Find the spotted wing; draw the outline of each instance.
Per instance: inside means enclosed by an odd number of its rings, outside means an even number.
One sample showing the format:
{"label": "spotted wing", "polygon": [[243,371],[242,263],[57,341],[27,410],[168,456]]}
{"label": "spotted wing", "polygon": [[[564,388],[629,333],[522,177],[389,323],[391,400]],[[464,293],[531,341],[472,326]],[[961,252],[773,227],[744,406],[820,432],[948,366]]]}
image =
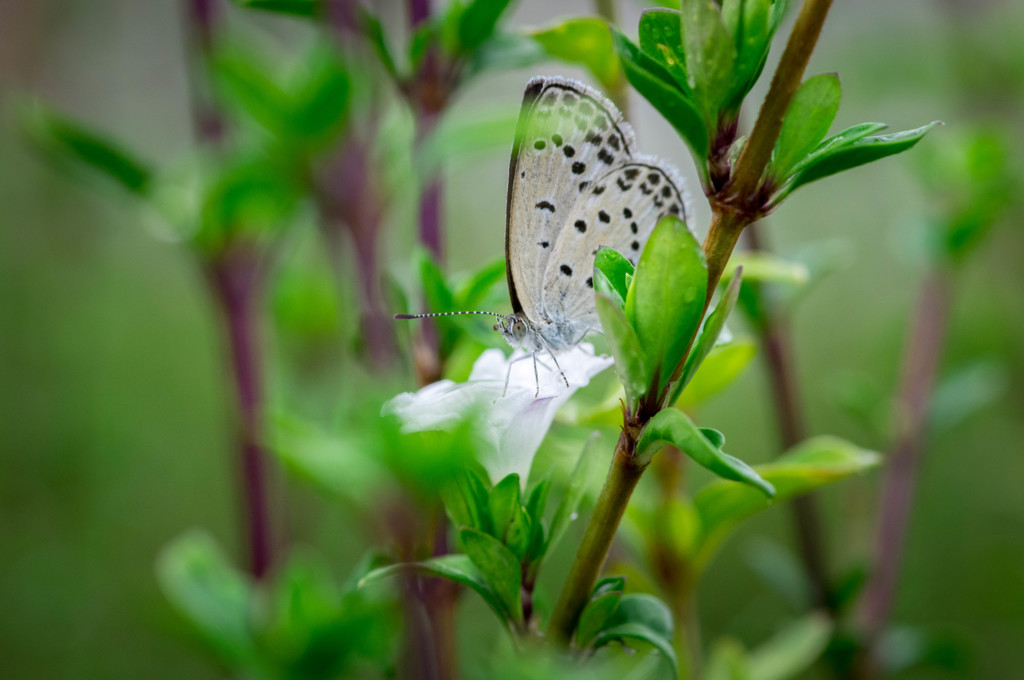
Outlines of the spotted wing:
{"label": "spotted wing", "polygon": [[655,158],[639,157],[607,172],[594,182],[582,200],[575,208],[547,264],[541,302],[541,315],[563,326],[567,321],[579,327],[579,332],[598,325],[594,304],[592,271],[595,256],[599,247],[608,246],[620,252],[635,264],[658,220],[665,215],[674,214],[685,220],[685,205],[681,181],[673,167]]}
{"label": "spotted wing", "polygon": [[591,190],[594,181],[631,156],[635,143],[633,132],[616,108],[606,98],[582,83],[557,77],[537,77],[527,83],[510,164],[507,206],[506,239],[507,275],[513,310],[522,313],[535,324],[540,322],[546,270],[570,219]]}

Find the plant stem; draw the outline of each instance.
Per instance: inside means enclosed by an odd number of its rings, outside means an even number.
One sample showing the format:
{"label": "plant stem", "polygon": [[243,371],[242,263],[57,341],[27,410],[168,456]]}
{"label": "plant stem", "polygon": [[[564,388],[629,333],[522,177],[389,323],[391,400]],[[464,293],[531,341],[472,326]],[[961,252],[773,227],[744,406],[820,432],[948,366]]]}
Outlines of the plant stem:
{"label": "plant stem", "polygon": [[[629,90],[625,79],[620,72],[618,78],[612,83],[606,83],[607,93],[609,97],[628,121],[629,117]],[[617,25],[617,11],[616,0],[594,0],[595,12],[613,27]]]}
{"label": "plant stem", "polygon": [[793,97],[801,83],[803,75],[833,0],[805,0],[802,6],[770,86],[769,90],[750,135],[739,156],[729,185],[724,190],[730,200],[734,200],[748,209],[760,209],[758,192],[763,175],[780,132],[785,114]]}
{"label": "plant stem", "polygon": [[[730,256],[744,227],[756,219],[763,205],[759,192],[761,179],[780,130],[783,116],[798,87],[832,0],[805,0],[753,131],[738,160],[733,179],[722,193],[709,197],[712,204],[712,221],[703,246],[708,268],[708,284],[704,310],[705,314]],[[640,412],[633,422],[627,419],[614,453],[610,471],[553,613],[549,629],[549,637],[564,646],[570,642],[580,614],[593,588],[629,499],[644,470],[632,458],[637,437],[646,423],[663,405],[664,395],[660,395],[656,409],[641,403]],[[678,378],[683,368],[682,361],[674,370],[671,381]]]}
{"label": "plant stem", "polygon": [[[239,419],[239,463],[249,570],[255,578],[262,578],[271,567],[273,550],[264,455],[260,442],[261,435],[262,371],[258,350],[258,322],[260,275],[257,256],[240,248],[229,248],[206,266],[206,272],[214,298],[220,308],[226,325],[227,341],[232,367]],[[210,90],[209,77],[209,60],[215,45],[218,17],[216,0],[188,0],[186,28],[189,38],[189,81],[193,122],[196,136],[201,144],[214,148],[222,145],[226,135],[225,120]]]}
{"label": "plant stem", "polygon": [[[762,284],[751,282],[757,289],[763,315],[757,324],[769,377],[782,451],[791,449],[807,437],[804,415],[798,395],[792,338],[788,321],[774,298]],[[834,603],[830,595],[827,562],[824,549],[818,505],[813,496],[805,496],[794,500],[792,507],[794,523],[805,573],[810,583],[813,606],[834,614]],[[760,237],[760,223],[752,223],[746,231],[747,239],[752,250],[764,252],[768,250]]]}
{"label": "plant stem", "polygon": [[872,658],[874,646],[890,615],[893,604],[916,480],[925,439],[929,399],[938,369],[948,325],[952,283],[950,271],[938,268],[929,274],[923,286],[912,333],[907,349],[900,392],[896,407],[897,433],[887,461],[882,488],[882,500],[877,529],[873,570],[862,599],[860,621],[866,635],[865,674],[860,677],[874,677],[878,670]]}
{"label": "plant stem", "polygon": [[572,638],[580,614],[590,596],[630,497],[645,468],[636,465],[633,459],[634,440],[625,430],[620,437],[615,449],[608,475],[558,601],[554,608],[548,628],[548,636],[561,645],[568,645]]}
{"label": "plant stem", "polygon": [[248,255],[228,253],[211,264],[209,271],[214,296],[220,305],[227,327],[228,341],[239,411],[239,449],[246,531],[248,546],[250,572],[257,578],[262,578],[272,565],[272,543],[266,484],[265,455],[260,443],[261,435],[262,375],[258,353],[257,326],[258,305],[260,285],[257,263]]}

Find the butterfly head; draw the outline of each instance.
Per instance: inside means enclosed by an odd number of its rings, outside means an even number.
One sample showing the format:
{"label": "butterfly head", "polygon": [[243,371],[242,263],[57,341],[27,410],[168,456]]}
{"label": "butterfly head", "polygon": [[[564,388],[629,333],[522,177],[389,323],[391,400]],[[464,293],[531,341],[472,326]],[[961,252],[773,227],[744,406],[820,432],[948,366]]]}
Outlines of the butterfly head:
{"label": "butterfly head", "polygon": [[529,328],[525,321],[517,315],[513,314],[508,316],[501,317],[499,321],[493,326],[494,330],[499,331],[508,343],[513,347],[519,347],[523,345],[529,333]]}

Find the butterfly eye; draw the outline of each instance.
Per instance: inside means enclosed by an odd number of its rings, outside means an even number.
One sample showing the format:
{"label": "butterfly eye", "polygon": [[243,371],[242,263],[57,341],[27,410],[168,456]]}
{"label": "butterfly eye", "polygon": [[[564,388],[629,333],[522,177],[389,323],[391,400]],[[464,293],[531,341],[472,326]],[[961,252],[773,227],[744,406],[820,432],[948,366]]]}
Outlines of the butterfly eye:
{"label": "butterfly eye", "polygon": [[521,321],[516,320],[512,326],[512,331],[513,337],[517,340],[522,340],[526,333],[526,328],[525,324]]}

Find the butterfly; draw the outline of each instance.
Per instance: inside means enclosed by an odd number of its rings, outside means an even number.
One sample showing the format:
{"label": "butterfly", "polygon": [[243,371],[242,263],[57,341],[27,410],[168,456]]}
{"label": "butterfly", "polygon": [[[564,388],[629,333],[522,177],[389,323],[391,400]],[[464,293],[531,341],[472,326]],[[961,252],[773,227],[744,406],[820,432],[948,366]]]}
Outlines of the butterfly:
{"label": "butterfly", "polygon": [[635,265],[658,219],[672,213],[685,221],[685,203],[678,171],[654,157],[637,155],[634,131],[608,99],[584,83],[562,77],[533,77],[526,85],[509,167],[505,238],[506,274],[513,314],[474,311],[395,316],[402,319],[465,314],[490,314],[499,318],[495,327],[513,348],[522,348],[534,361],[535,376],[538,353],[547,352],[558,367],[556,353],[576,346],[588,332],[601,330],[594,303],[593,262],[600,246],[615,248]]}

